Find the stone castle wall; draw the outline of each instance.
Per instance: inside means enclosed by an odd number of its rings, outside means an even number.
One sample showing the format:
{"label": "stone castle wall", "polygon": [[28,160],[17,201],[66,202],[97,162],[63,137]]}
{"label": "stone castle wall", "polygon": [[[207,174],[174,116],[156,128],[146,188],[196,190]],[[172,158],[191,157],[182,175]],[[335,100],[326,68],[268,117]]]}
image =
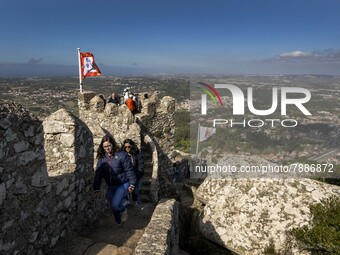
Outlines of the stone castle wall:
{"label": "stone castle wall", "polygon": [[166,255],[179,254],[179,204],[173,199],[162,199],[159,203],[155,209],[152,217],[148,225],[145,230],[143,235],[135,250],[134,254],[137,255],[149,254],[158,255]]}
{"label": "stone castle wall", "polygon": [[111,103],[106,103],[101,96],[89,91],[78,94],[79,106],[79,113],[80,117],[87,125],[90,129],[93,135],[95,145],[99,145],[102,136],[106,134],[111,134],[119,145],[127,138],[133,139],[140,149],[142,141],[142,133],[147,132],[154,139],[162,153],[164,153],[170,157],[174,147],[173,143],[174,139],[174,129],[175,99],[171,97],[167,96],[160,99],[155,94],[146,99],[141,99],[142,111],[134,116],[128,109],[126,105],[117,106]]}
{"label": "stone castle wall", "polygon": [[[143,142],[152,148],[154,166],[152,176],[154,180],[153,199],[156,203],[158,199],[158,190],[159,166],[163,165],[158,156],[158,148],[168,154],[171,150],[171,141],[167,141],[173,134],[174,123],[171,119],[174,113],[174,99],[166,98],[160,102],[156,97],[143,103],[143,112],[134,116],[130,112],[125,105],[117,107],[112,104],[105,104],[101,98],[91,93],[81,93],[79,97],[79,107],[80,119],[63,110],[57,111],[42,122],[32,116],[18,104],[0,104],[0,193],[1,225],[0,254],[42,254],[55,246],[60,238],[79,231],[82,225],[92,222],[104,209],[106,205],[104,195],[98,200],[93,197],[92,187],[95,151],[103,135],[108,133],[113,135],[119,145],[126,138],[133,138],[140,148]],[[151,128],[151,134],[162,133],[166,127],[165,133],[158,138],[155,146],[153,138],[142,135],[144,127]],[[144,112],[148,110],[153,109],[150,117]],[[138,115],[141,121],[137,124]]]}
{"label": "stone castle wall", "polygon": [[93,147],[92,136],[87,127],[78,119],[65,111],[61,110],[52,115],[43,123],[37,119],[30,116],[28,112],[16,104],[6,104],[0,106],[0,133],[1,137],[0,152],[0,175],[1,179],[0,186],[1,227],[0,254],[41,254],[45,251],[55,246],[60,238],[78,230],[81,226],[94,220],[96,212],[100,207],[94,205],[93,196],[89,195],[92,184]]}
{"label": "stone castle wall", "polygon": [[149,98],[142,100],[142,109],[141,113],[136,115],[138,121],[156,141],[160,149],[162,154],[164,154],[170,159],[174,150],[174,144],[175,124],[174,119],[176,102],[174,98],[166,96],[161,99],[154,95]]}
{"label": "stone castle wall", "polygon": [[91,131],[93,135],[95,150],[96,150],[102,138],[105,134],[109,134],[114,137],[118,146],[127,138],[133,139],[140,148],[141,142],[140,126],[135,123],[134,117],[127,107],[126,105],[117,106],[111,103],[106,104],[104,100],[93,92],[84,92],[78,94],[79,106],[79,117],[84,121]]}

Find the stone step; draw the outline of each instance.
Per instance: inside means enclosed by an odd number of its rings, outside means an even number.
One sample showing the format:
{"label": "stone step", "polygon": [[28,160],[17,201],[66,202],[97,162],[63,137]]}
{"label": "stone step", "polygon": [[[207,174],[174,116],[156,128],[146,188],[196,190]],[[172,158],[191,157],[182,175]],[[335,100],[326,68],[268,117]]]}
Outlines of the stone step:
{"label": "stone step", "polygon": [[144,169],[145,173],[143,176],[141,180],[142,182],[142,186],[140,191],[140,195],[142,202],[150,202],[150,188],[151,184],[153,167],[152,152],[151,152],[149,147],[143,142],[142,141],[141,150],[144,161]]}
{"label": "stone step", "polygon": [[149,196],[150,195],[144,194],[140,194],[141,201],[145,203],[149,203],[151,200]]}
{"label": "stone step", "polygon": [[141,196],[143,194],[149,195],[150,193],[150,188],[152,187],[148,186],[143,186],[141,190],[140,191]]}
{"label": "stone step", "polygon": [[153,164],[152,162],[145,162],[144,160],[144,166],[145,170],[150,169],[152,172]]}
{"label": "stone step", "polygon": [[152,162],[152,156],[150,155],[142,154],[144,162]]}
{"label": "stone step", "polygon": [[142,178],[141,179],[143,183],[151,183],[152,179],[152,178],[151,174],[144,174]]}
{"label": "stone step", "polygon": [[136,247],[144,232],[143,229],[135,229],[128,231],[126,234],[126,240],[123,245],[123,247],[127,247],[133,250],[135,250]]}
{"label": "stone step", "polygon": [[84,226],[83,230],[76,236],[63,238],[58,242],[57,246],[45,253],[47,255],[99,255],[113,254],[122,255],[131,255],[136,247],[143,233],[144,229],[149,222],[155,207],[154,205],[148,202],[148,196],[142,195],[142,205],[127,205],[128,213],[128,219],[125,223],[123,228],[115,225],[111,209],[109,209],[102,215],[90,226]]}
{"label": "stone step", "polygon": [[88,248],[84,255],[110,255],[114,254],[119,255],[132,255],[133,251],[131,248],[123,246],[122,247],[118,247],[115,245],[104,243],[97,243]]}
{"label": "stone step", "polygon": [[151,163],[149,162],[153,162],[152,157],[153,156],[149,155],[142,154],[144,162]]}

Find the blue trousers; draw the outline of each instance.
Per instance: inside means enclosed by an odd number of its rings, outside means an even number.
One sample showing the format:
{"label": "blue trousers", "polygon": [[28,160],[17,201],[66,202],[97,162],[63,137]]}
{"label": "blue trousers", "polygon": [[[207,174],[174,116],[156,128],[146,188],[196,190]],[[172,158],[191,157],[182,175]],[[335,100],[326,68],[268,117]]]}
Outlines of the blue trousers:
{"label": "blue trousers", "polygon": [[121,223],[121,212],[124,212],[126,209],[123,205],[124,198],[126,197],[128,190],[129,184],[128,182],[123,184],[115,186],[108,186],[107,191],[107,193],[110,203],[115,219],[116,223],[119,224]]}

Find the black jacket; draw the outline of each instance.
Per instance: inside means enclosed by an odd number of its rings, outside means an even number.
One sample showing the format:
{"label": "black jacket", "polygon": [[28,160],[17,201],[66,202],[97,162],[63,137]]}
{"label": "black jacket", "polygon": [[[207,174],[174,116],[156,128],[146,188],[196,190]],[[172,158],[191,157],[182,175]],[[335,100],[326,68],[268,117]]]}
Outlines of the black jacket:
{"label": "black jacket", "polygon": [[135,175],[136,175],[137,180],[141,179],[144,174],[144,160],[141,153],[138,150],[138,152],[133,154],[130,156],[133,166]]}

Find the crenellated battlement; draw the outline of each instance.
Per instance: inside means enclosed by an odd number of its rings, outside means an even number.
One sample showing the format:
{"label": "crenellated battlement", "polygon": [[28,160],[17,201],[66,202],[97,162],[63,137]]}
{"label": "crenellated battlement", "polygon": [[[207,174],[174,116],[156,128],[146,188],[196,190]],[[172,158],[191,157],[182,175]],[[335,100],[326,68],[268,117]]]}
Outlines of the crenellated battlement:
{"label": "crenellated battlement", "polygon": [[95,201],[92,193],[93,169],[95,162],[95,151],[103,135],[108,133],[114,137],[119,145],[125,138],[132,138],[140,146],[149,146],[153,164],[151,185],[152,201],[157,202],[158,198],[158,179],[162,177],[162,173],[169,163],[169,158],[165,161],[161,155],[170,155],[173,145],[175,101],[171,96],[159,100],[156,95],[142,101],[142,111],[134,116],[125,105],[117,107],[112,104],[106,104],[104,100],[92,92],[79,93],[79,118],[63,109],[58,110],[43,121],[31,116],[29,112],[17,104],[0,104],[0,191],[1,225],[0,254],[41,254],[54,247],[60,238],[67,236],[80,230],[82,226],[91,223],[103,212],[106,205],[104,196]]}

